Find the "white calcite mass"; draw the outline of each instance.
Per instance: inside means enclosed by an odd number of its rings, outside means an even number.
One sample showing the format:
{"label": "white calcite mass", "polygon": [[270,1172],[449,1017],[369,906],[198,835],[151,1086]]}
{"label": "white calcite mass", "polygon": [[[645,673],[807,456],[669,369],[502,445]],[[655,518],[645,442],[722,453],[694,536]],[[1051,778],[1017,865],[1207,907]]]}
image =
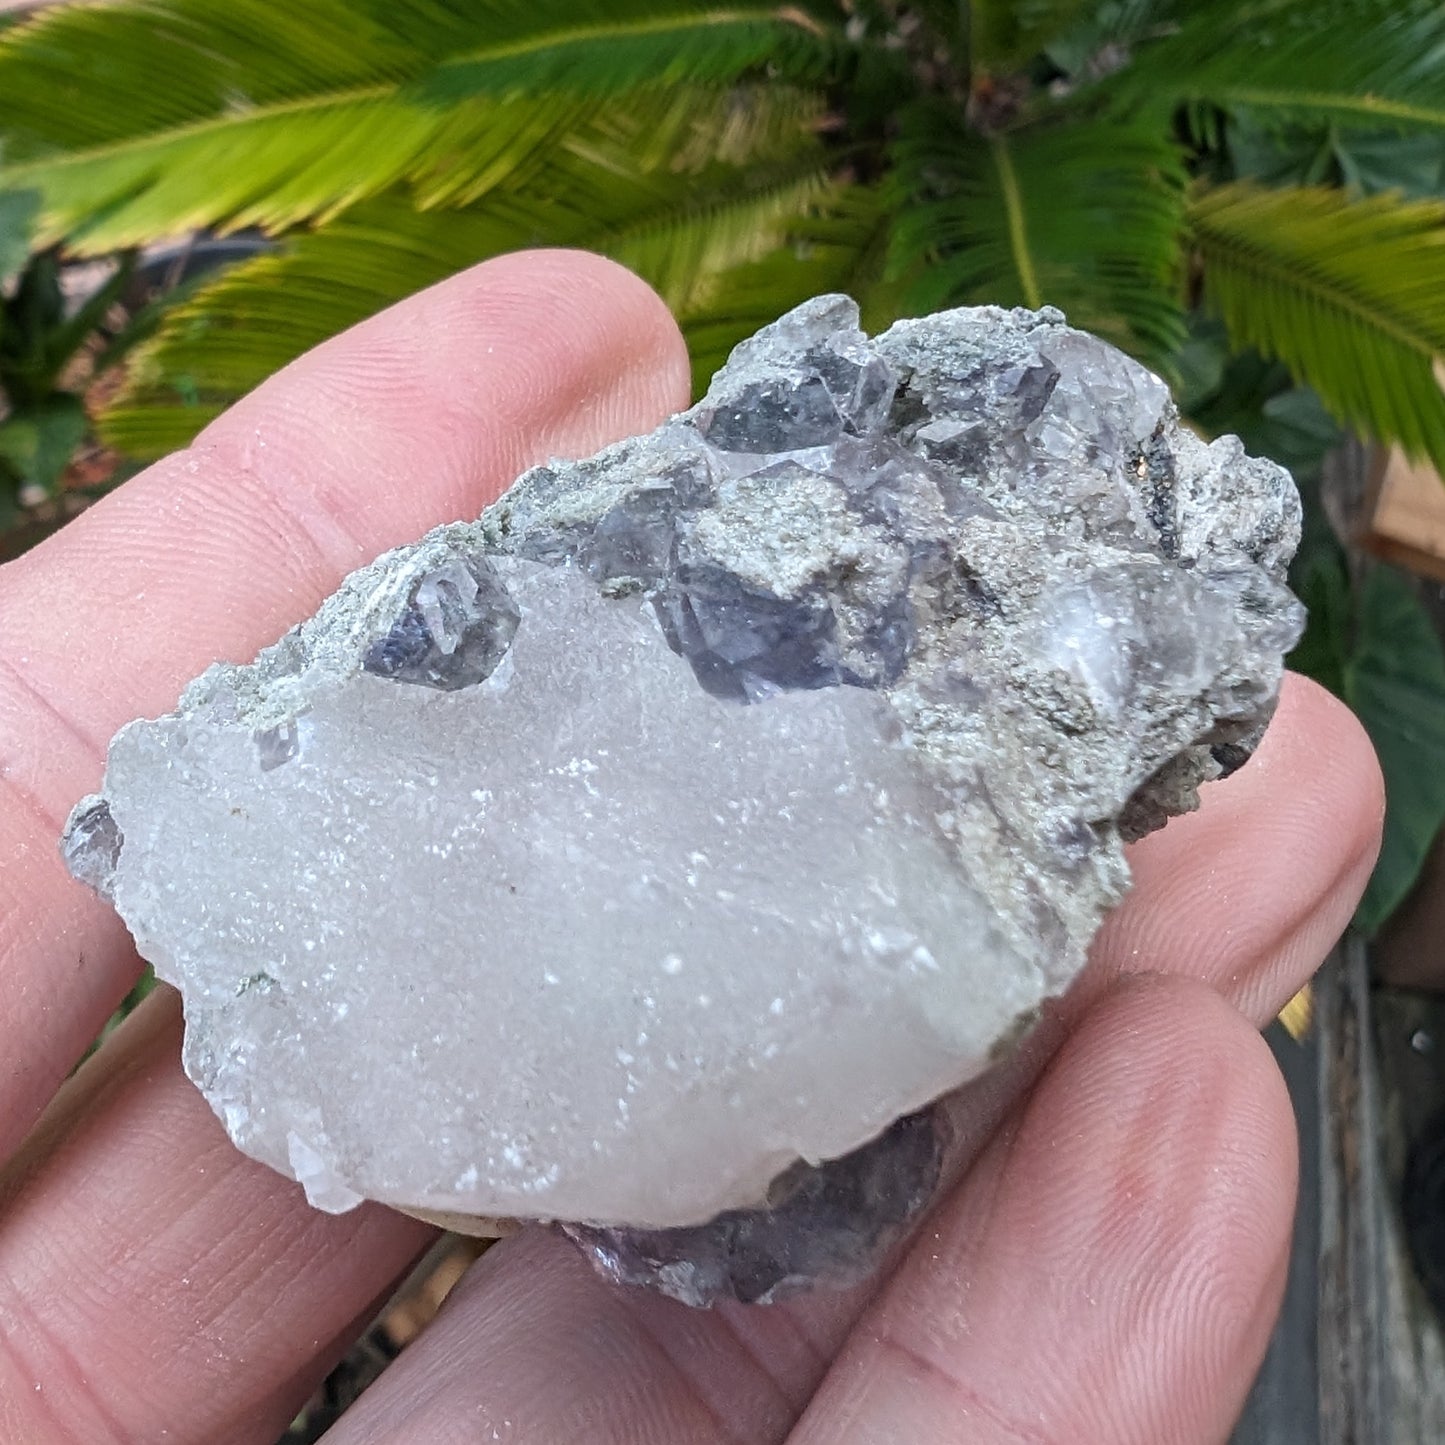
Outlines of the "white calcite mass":
{"label": "white calcite mass", "polygon": [[699,407],[589,460],[534,469],[477,521],[452,524],[352,575],[319,612],[246,667],[215,666],[188,688],[174,715],[130,724],[112,741],[103,792],[77,805],[64,844],[73,871],[113,900],[145,956],[186,998],[185,1065],[241,1149],[301,1181],[316,1206],[341,1211],[367,1198],[423,1210],[562,1221],[603,1269],[691,1300],[772,1299],[811,1282],[856,1279],[931,1197],[948,1141],[935,1101],[990,1066],[1076,973],[1099,920],[1127,886],[1121,843],[1195,803],[1198,784],[1244,762],[1268,719],[1301,613],[1282,581],[1298,532],[1298,497],[1282,470],[1182,429],[1162,382],[1051,312],[957,311],[864,337],[848,300],[811,301],[740,347]]}

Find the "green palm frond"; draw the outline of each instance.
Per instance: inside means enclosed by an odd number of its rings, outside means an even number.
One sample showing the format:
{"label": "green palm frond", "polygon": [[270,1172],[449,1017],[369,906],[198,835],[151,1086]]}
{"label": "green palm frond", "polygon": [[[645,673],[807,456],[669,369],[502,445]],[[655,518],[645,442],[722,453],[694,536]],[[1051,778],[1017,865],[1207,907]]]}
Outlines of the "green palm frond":
{"label": "green palm frond", "polygon": [[40,244],[63,238],[86,251],[102,251],[201,226],[278,228],[326,217],[403,182],[415,185],[421,204],[466,203],[527,166],[610,96],[689,81],[700,86],[729,84],[766,63],[771,76],[816,76],[838,62],[841,40],[798,8],[748,0],[726,6],[659,0],[437,0],[325,0],[289,8],[264,0],[127,0],[58,7],[0,39],[0,126],[12,139],[0,186],[41,194]]}
{"label": "green palm frond", "polygon": [[276,230],[307,220],[323,221],[354,204],[406,180],[429,199],[470,198],[520,170],[586,114],[580,104],[556,99],[526,106],[475,102],[449,111],[406,104],[394,99],[356,101],[286,114],[274,112],[99,155],[94,153],[0,171],[0,182],[37,190],[43,197],[37,239],[42,244],[65,238],[72,251],[100,253],[204,227],[226,230],[255,226]]}
{"label": "green palm frond", "polygon": [[748,70],[762,67],[793,82],[828,79],[837,73],[847,53],[842,34],[789,16],[780,21],[776,7],[771,13],[723,8],[707,11],[684,5],[671,11],[625,23],[612,18],[534,39],[493,44],[447,60],[432,70],[419,87],[421,96],[446,103],[477,95],[500,97],[547,92],[608,97],[631,88],[727,82]]}
{"label": "green palm frond", "polygon": [[681,31],[708,34],[716,51],[714,79],[721,78],[736,27],[743,26],[751,52],[751,25],[773,23],[786,40],[810,34],[826,42],[826,29],[802,7],[755,0],[528,0],[307,0],[306,5],[280,6],[270,0],[79,0],[39,12],[6,36],[0,55],[0,107],[5,131],[20,157],[87,150],[214,120],[290,106],[368,98],[408,84],[419,87],[439,66],[489,53],[512,53],[522,67],[527,59],[590,32],[599,47],[618,46],[613,62],[624,63],[628,37],[651,34],[670,18]]}
{"label": "green palm frond", "polygon": [[420,207],[468,205],[490,189],[489,205],[503,209],[517,194],[546,198],[552,218],[535,239],[547,241],[554,233],[572,238],[586,227],[604,231],[634,215],[640,207],[640,188],[650,188],[649,212],[664,207],[683,181],[710,171],[720,178],[739,168],[820,167],[823,157],[817,134],[823,107],[817,96],[776,83],[636,96],[630,104],[601,106],[585,113],[581,122],[554,135],[551,144],[534,152],[531,165],[515,167],[495,189],[470,185],[475,169],[465,160],[453,178],[440,160],[425,189],[412,191]]}
{"label": "green palm frond", "polygon": [[1160,366],[1183,337],[1178,280],[1183,173],[1179,155],[1157,128],[1138,122],[1060,123],[1057,117],[987,138],[967,129],[954,109],[921,103],[905,114],[896,153],[897,216],[893,250],[893,272],[913,275],[907,301],[919,311],[949,304],[1056,304],[1077,324]]}
{"label": "green palm frond", "polygon": [[849,185],[825,193],[789,226],[784,243],[764,258],[718,275],[709,301],[683,310],[679,316],[692,356],[695,389],[700,393],[736,344],[794,306],[815,295],[841,291],[860,301],[865,326],[872,330],[882,329],[899,315],[896,291],[884,283],[890,220],[881,188]]}
{"label": "green palm frond", "polygon": [[1139,50],[1118,88],[1129,100],[1166,103],[1204,101],[1227,107],[1245,106],[1290,117],[1326,119],[1356,125],[1445,130],[1445,6],[1413,0],[1241,0],[1221,3],[1195,5],[1173,36]]}
{"label": "green palm frond", "polygon": [[[129,386],[100,421],[106,438],[137,458],[154,456],[184,443],[220,410],[301,352],[398,299],[489,256],[533,244],[584,245],[630,264],[682,312],[706,304],[718,273],[752,262],[783,242],[795,223],[834,188],[811,124],[817,102],[779,86],[750,96],[678,97],[609,110],[561,137],[534,170],[497,188],[472,207],[419,210],[410,195],[398,190],[365,202],[316,231],[299,234],[280,250],[239,266],[170,313],[156,336],[132,360]],[[744,167],[706,163],[709,153],[750,144],[752,162]],[[749,119],[739,132],[734,108],[746,108]]]}
{"label": "green palm frond", "polygon": [[611,229],[577,236],[645,277],[676,311],[685,314],[706,304],[718,289],[720,272],[763,258],[784,240],[791,224],[831,190],[831,182],[816,158],[805,157],[788,167],[731,172],[725,179],[705,185]]}
{"label": "green palm frond", "polygon": [[1221,314],[1236,346],[1252,346],[1286,363],[1298,378],[1312,386],[1339,420],[1445,466],[1445,397],[1436,374],[1445,350],[1445,202],[1403,202],[1391,196],[1354,201],[1333,188],[1259,189],[1246,183],[1197,192],[1189,204],[1188,221],[1204,268],[1206,300]]}
{"label": "green palm frond", "polygon": [[183,445],[231,402],[300,354],[400,297],[444,278],[479,258],[522,246],[528,238],[514,225],[480,213],[417,211],[406,197],[394,194],[367,202],[323,230],[299,235],[283,248],[235,267],[166,315],[155,337],[132,357],[126,389],[99,419],[102,437],[135,458],[150,459]]}

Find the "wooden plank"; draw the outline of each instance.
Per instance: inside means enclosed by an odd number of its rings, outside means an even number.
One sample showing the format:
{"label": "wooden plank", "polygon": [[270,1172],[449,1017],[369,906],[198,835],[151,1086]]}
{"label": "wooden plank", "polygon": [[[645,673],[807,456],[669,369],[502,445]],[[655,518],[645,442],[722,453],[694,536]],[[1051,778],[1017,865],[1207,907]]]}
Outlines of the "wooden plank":
{"label": "wooden plank", "polygon": [[1272,1344],[1231,1445],[1434,1445],[1445,1440],[1445,1327],[1419,1284],[1407,1246],[1400,1203],[1409,1148],[1423,1133],[1440,1128],[1445,1109],[1445,996],[1373,987],[1364,944],[1351,939],[1332,956],[1315,982],[1315,1028],[1299,1045],[1275,1028],[1269,1038],[1291,1090],[1301,1128],[1301,1195],[1284,1308]]}
{"label": "wooden plank", "polygon": [[1317,1329],[1317,1261],[1319,1254],[1319,1088],[1319,1033],[1313,1028],[1298,1041],[1277,1023],[1265,1033],[1291,1091],[1300,1125],[1300,1198],[1282,1313],[1263,1365],[1231,1445],[1319,1445],[1320,1430]]}
{"label": "wooden plank", "polygon": [[1365,523],[1360,540],[1370,552],[1388,561],[1441,581],[1445,579],[1445,487],[1438,472],[1427,462],[1411,459],[1397,448],[1381,454],[1374,463],[1370,480]]}
{"label": "wooden plank", "polygon": [[1369,974],[1364,943],[1352,937],[1334,954],[1317,980],[1319,1197],[1317,1348],[1321,1445],[1393,1445],[1404,1440],[1393,1432],[1387,1408],[1383,1264],[1384,1230],[1377,1085]]}
{"label": "wooden plank", "polygon": [[1382,1326],[1386,1347],[1389,1431],[1386,1445],[1411,1445],[1445,1441],[1445,1328],[1420,1285],[1405,1241],[1400,1204],[1408,1150],[1426,1131],[1436,1129],[1445,1098],[1445,997],[1381,988],[1374,997],[1376,1055],[1380,1092],[1375,1153],[1379,1180],[1378,1198],[1382,1228]]}
{"label": "wooden plank", "polygon": [[1350,941],[1331,956],[1314,981],[1314,1027],[1298,1043],[1276,1025],[1266,1033],[1289,1087],[1300,1129],[1300,1195],[1283,1309],[1264,1363],[1231,1445],[1393,1445],[1384,1428],[1385,1400],[1379,1278],[1378,1187],[1372,1167],[1375,1105],[1369,984],[1363,946]]}

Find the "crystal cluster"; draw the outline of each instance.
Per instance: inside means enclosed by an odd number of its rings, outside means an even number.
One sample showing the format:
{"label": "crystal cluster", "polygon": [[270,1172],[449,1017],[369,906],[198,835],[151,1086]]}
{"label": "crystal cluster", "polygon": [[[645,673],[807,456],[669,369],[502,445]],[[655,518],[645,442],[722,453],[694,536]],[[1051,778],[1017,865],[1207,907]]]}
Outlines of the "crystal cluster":
{"label": "crystal cluster", "polygon": [[63,844],[73,872],[113,899],[145,955],[186,997],[185,1066],[243,1150],[301,1181],[316,1206],[342,1211],[365,1197],[423,1210],[561,1221],[603,1269],[692,1301],[769,1300],[812,1282],[856,1279],[930,1200],[949,1142],[936,1101],[996,1061],[1075,975],[1102,916],[1127,886],[1122,844],[1195,804],[1199,784],[1241,764],[1266,725],[1301,615],[1282,578],[1299,531],[1298,497],[1283,470],[1183,429],[1161,381],[1053,313],[971,309],[900,324],[870,342],[846,297],[819,297],[742,344],[700,404],[644,437],[527,473],[477,521],[445,526],[352,575],[317,614],[245,667],[216,665],[187,689],[175,714],[126,726],[112,742],[103,792],[78,804]]}

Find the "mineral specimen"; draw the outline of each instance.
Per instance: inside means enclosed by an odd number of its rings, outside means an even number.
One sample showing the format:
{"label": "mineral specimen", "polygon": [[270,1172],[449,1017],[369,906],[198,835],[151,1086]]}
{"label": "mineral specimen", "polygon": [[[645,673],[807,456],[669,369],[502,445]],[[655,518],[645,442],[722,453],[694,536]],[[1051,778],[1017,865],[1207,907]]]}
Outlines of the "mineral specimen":
{"label": "mineral specimen", "polygon": [[241,1149],[301,1181],[315,1206],[344,1211],[364,1197],[420,1209],[562,1221],[602,1268],[691,1300],[771,1299],[814,1281],[856,1279],[931,1198],[949,1139],[935,1102],[999,1058],[1079,970],[1091,935],[1128,883],[1121,844],[1195,804],[1199,784],[1243,762],[1266,724],[1302,613],[1282,582],[1300,519],[1290,478],[1228,438],[1207,445],[1182,426],[1161,381],[1046,311],[965,310],[900,324],[870,342],[846,297],[808,302],[739,347],[702,402],[645,437],[528,472],[478,520],[443,527],[350,576],[316,614],[247,666],[214,666],[186,690],[174,715],[128,725],[112,741],[103,792],[78,804],[63,844],[73,872],[112,898],[146,958],[185,994],[185,1065]]}

